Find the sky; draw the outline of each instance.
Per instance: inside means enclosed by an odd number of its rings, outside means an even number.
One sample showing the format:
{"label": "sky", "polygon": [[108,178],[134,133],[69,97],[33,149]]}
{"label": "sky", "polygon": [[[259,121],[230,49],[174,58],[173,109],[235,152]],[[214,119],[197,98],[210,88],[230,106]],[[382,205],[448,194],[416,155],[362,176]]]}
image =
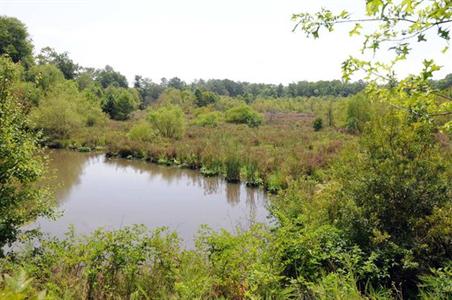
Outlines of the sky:
{"label": "sky", "polygon": [[[26,24],[37,52],[48,45],[60,52],[67,51],[72,59],[82,66],[100,68],[109,65],[126,76],[131,83],[136,74],[159,82],[162,77],[170,78],[176,76],[188,82],[198,79],[226,78],[241,81],[285,84],[302,80],[311,81],[341,79],[341,63],[351,54],[359,54],[360,38],[349,39],[348,32],[353,25],[340,27],[332,33],[326,33],[316,40],[307,39],[302,32],[291,32],[294,25],[290,18],[293,13],[308,11],[313,12],[323,7],[337,10],[348,9],[356,18],[363,15],[365,0],[157,0],[0,0],[0,15],[14,16]],[[452,50],[445,54],[439,52],[443,45],[435,42],[417,49],[408,62],[399,66],[398,73],[402,76],[420,71],[422,58],[432,58],[444,68],[435,75],[439,79],[452,72]],[[382,51],[383,58],[387,53]]]}

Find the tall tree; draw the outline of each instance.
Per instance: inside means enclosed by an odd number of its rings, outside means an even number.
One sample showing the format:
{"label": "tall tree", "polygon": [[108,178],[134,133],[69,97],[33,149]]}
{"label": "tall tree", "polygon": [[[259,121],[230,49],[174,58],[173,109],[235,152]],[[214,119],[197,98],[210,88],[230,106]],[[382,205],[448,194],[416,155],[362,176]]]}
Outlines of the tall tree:
{"label": "tall tree", "polygon": [[103,88],[106,88],[110,86],[125,88],[129,87],[128,86],[128,82],[125,76],[118,72],[114,70],[111,66],[107,65],[104,69],[100,70],[97,70],[95,78],[95,80],[101,84]]}
{"label": "tall tree", "polygon": [[30,38],[25,25],[17,19],[12,17],[0,16],[0,55],[7,55],[15,62],[21,62],[28,66],[32,64],[33,60],[32,54],[33,48]]}
{"label": "tall tree", "polygon": [[79,70],[80,70],[80,66],[75,63],[69,56],[67,52],[59,53],[50,47],[46,47],[42,49],[40,53],[37,57],[39,64],[52,64],[56,66],[63,74],[65,78],[70,80],[75,79],[76,75],[77,75]]}

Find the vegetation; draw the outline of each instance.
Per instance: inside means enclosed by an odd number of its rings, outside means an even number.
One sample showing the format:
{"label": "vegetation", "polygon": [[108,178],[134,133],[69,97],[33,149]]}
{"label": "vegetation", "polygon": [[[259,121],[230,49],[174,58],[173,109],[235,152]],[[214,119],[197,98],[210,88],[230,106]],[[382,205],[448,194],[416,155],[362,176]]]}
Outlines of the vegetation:
{"label": "vegetation", "polygon": [[177,106],[164,106],[155,111],[151,111],[148,116],[148,120],[152,125],[158,131],[161,136],[168,138],[180,139],[185,132],[185,119],[184,114],[181,108]]}
{"label": "vegetation", "polygon": [[0,179],[0,257],[3,253],[3,247],[7,244],[13,242],[16,238],[21,226],[41,215],[48,215],[50,202],[45,190],[37,188],[33,183],[42,175],[44,168],[43,161],[40,157],[41,152],[38,146],[38,137],[27,129],[27,121],[16,100],[11,93],[11,83],[17,80],[18,68],[9,58],[1,57],[0,64]]}
{"label": "vegetation", "polygon": [[33,60],[32,54],[33,46],[30,39],[26,28],[24,24],[17,19],[12,17],[0,16],[0,55],[6,55],[10,57],[13,62],[22,62],[25,66],[29,66]]}
{"label": "vegetation", "polygon": [[[347,81],[357,71],[365,71],[367,82],[340,82],[294,83],[287,86],[243,83],[229,80],[199,80],[189,85],[176,77],[158,84],[136,75],[133,89],[129,87],[125,77],[108,66],[101,70],[79,67],[67,56],[46,48],[35,63],[27,50],[15,59],[11,53],[29,40],[22,22],[6,17],[0,19],[1,50],[0,68],[0,247],[16,241],[23,224],[50,212],[45,189],[33,184],[44,170],[38,143],[55,147],[68,147],[86,151],[100,147],[113,156],[139,159],[197,169],[207,176],[222,176],[228,181],[260,186],[275,194],[269,204],[272,220],[270,225],[255,224],[248,230],[237,229],[236,233],[201,228],[194,249],[183,249],[178,235],[163,228],[151,230],[138,225],[111,232],[100,229],[89,236],[77,236],[71,230],[63,240],[35,235],[0,259],[0,298],[89,299],[375,299],[450,299],[452,295],[452,172],[450,75],[439,81],[431,81],[432,75],[439,67],[429,60],[424,61],[421,74],[398,81],[393,75],[394,64],[408,57],[412,45],[434,37],[426,34],[434,27],[440,40],[448,40],[451,14],[449,1],[394,1],[366,0],[367,15],[360,19],[351,19],[348,12],[334,13],[325,9],[315,14],[301,13],[294,16],[296,27],[317,39],[322,29],[332,30],[339,24],[355,23],[350,35],[364,34],[363,51],[376,51],[388,43],[395,55],[389,63],[351,57],[343,63],[343,76]],[[364,32],[366,22],[379,24]],[[42,132],[44,138],[39,140],[36,132]]]}
{"label": "vegetation", "polygon": [[251,127],[256,127],[260,125],[263,121],[263,117],[256,112],[249,106],[245,104],[240,105],[232,108],[226,111],[226,121],[231,123],[242,124],[246,124]]}
{"label": "vegetation", "polygon": [[215,112],[210,112],[200,113],[196,118],[194,123],[199,126],[208,127],[215,127],[219,126],[223,119],[223,114],[217,111],[213,111]]}
{"label": "vegetation", "polygon": [[139,100],[137,93],[135,91],[124,88],[113,86],[108,86],[105,90],[105,95],[103,101],[102,107],[103,111],[109,114],[112,119],[119,120],[125,120],[129,118],[131,113],[138,108]]}
{"label": "vegetation", "polygon": [[316,118],[313,123],[313,127],[315,131],[318,131],[322,129],[323,127],[323,122],[322,118]]}

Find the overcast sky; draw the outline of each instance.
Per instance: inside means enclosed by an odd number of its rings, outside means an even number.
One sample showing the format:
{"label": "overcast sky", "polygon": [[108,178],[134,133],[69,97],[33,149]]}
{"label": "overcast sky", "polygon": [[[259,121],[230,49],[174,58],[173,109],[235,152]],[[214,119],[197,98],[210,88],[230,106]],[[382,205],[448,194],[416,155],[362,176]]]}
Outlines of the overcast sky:
{"label": "overcast sky", "polygon": [[[285,83],[302,80],[319,80],[340,79],[340,63],[350,54],[356,54],[361,44],[359,38],[349,39],[347,27],[324,35],[318,40],[306,39],[302,32],[292,33],[291,13],[305,11],[314,11],[322,7],[351,10],[358,17],[364,9],[365,0],[171,0],[0,0],[0,15],[16,16],[27,25],[37,52],[41,47],[50,46],[59,51],[69,51],[71,58],[83,66],[101,68],[108,64],[128,77],[131,82],[136,73],[159,82],[162,77],[170,78],[176,76],[188,82],[195,79],[224,78],[250,82]],[[422,58],[434,58],[444,68],[436,77],[452,73],[451,64],[452,59],[451,52],[445,55],[439,54],[440,44],[434,43],[418,49],[409,62],[401,66],[399,72],[404,75],[418,71]]]}

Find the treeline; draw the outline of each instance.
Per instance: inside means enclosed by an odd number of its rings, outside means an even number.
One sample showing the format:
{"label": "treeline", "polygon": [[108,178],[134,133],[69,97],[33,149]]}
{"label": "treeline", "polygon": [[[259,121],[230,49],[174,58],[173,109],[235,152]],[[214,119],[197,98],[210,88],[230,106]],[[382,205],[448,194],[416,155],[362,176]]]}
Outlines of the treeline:
{"label": "treeline", "polygon": [[[349,83],[338,80],[309,82],[305,81],[294,82],[287,85],[277,84],[254,83],[235,81],[228,79],[213,79],[205,80],[201,79],[188,83],[177,77],[169,78],[162,78],[159,83],[140,75],[136,75],[132,86],[139,94],[140,107],[142,108],[157,100],[164,91],[168,89],[189,90],[196,94],[209,92],[219,96],[239,97],[249,104],[258,98],[285,98],[308,97],[347,97],[361,92],[367,85],[364,81],[351,82]],[[39,65],[52,64],[60,70],[66,79],[76,81],[81,90],[88,89],[94,90],[105,89],[111,87],[127,89],[130,85],[126,77],[108,65],[102,69],[98,69],[81,67],[70,58],[67,52],[58,53],[51,48],[47,47],[42,49],[36,60]],[[452,87],[452,74],[448,74],[444,79],[432,81],[432,86],[441,91]]]}
{"label": "treeline", "polygon": [[291,83],[287,85],[279,84],[274,84],[254,83],[235,81],[227,79],[213,79],[207,80],[199,79],[191,83],[187,83],[176,77],[170,79],[162,78],[160,83],[156,83],[149,79],[137,75],[135,78],[134,87],[140,90],[143,100],[148,103],[158,98],[161,92],[167,88],[199,90],[209,91],[218,95],[234,97],[243,97],[248,103],[258,97],[278,98],[287,97],[302,97],[327,96],[344,97],[356,94],[364,89],[365,83],[362,81],[351,83],[345,83],[339,80],[310,82],[306,81],[300,81],[296,83]]}

